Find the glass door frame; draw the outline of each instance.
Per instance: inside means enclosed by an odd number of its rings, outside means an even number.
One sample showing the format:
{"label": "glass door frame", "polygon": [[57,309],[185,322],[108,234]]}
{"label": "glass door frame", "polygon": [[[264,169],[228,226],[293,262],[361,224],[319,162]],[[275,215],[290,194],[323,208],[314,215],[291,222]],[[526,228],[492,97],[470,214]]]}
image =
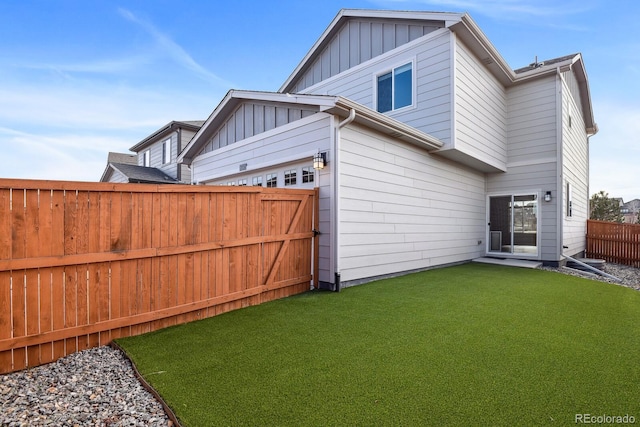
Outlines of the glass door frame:
{"label": "glass door frame", "polygon": [[[485,251],[487,256],[498,256],[506,258],[520,258],[539,259],[541,251],[540,249],[541,233],[541,197],[542,193],[541,190],[529,190],[531,191],[504,192],[488,193],[486,197],[486,222],[487,226]],[[514,216],[512,212],[514,208],[513,203],[515,198],[523,196],[535,196],[536,206],[536,226],[535,253],[517,252],[514,251]],[[502,252],[502,245],[500,241],[500,251],[492,250],[491,209],[491,198],[510,197],[510,207],[511,211],[509,215],[510,240],[511,252]]]}

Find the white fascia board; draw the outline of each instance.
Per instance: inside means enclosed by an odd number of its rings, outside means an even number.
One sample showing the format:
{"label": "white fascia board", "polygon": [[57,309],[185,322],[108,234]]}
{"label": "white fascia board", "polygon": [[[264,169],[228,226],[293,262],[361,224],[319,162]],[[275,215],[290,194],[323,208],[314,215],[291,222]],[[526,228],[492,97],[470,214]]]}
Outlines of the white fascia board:
{"label": "white fascia board", "polygon": [[[198,150],[203,136],[207,134],[211,125],[221,114],[225,114],[228,105],[235,105],[235,101],[242,100],[270,102],[278,102],[290,104],[307,105],[314,105],[320,108],[327,107],[335,105],[335,96],[319,95],[289,94],[274,92],[253,91],[239,90],[230,90],[198,131],[177,158],[177,163],[185,163],[189,164],[193,160],[194,152]],[[187,163],[184,159],[190,159]]]}
{"label": "white fascia board", "polygon": [[444,145],[443,142],[434,137],[408,125],[376,111],[370,109],[362,105],[342,97],[337,97],[336,104],[336,108],[342,110],[344,114],[348,115],[351,110],[355,110],[356,114],[356,121],[383,132],[393,137],[398,138],[431,151],[439,149]]}

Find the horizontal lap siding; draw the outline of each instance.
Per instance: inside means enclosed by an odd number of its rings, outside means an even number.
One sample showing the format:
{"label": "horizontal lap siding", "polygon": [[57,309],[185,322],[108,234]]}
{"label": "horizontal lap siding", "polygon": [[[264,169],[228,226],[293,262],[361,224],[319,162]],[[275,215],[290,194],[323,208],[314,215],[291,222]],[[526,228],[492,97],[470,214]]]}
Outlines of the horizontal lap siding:
{"label": "horizontal lap siding", "polygon": [[539,191],[538,197],[548,191],[552,191],[552,202],[545,202],[539,199],[541,232],[538,236],[542,259],[552,261],[559,260],[557,235],[558,231],[558,216],[559,202],[557,192],[557,140],[555,79],[551,77],[522,84],[507,89],[507,100],[508,104],[507,123],[508,154],[507,173],[487,174],[487,193],[492,194],[509,194],[533,191]]}
{"label": "horizontal lap siding", "polygon": [[364,63],[356,69],[345,71],[336,78],[321,82],[304,90],[303,93],[340,95],[373,109],[374,105],[374,94],[375,76],[382,72],[416,59],[415,74],[416,90],[415,97],[416,107],[403,109],[397,112],[384,113],[435,137],[446,143],[450,141],[451,129],[451,99],[450,80],[451,70],[449,34],[445,29],[431,34],[409,46],[399,48],[384,57]]}
{"label": "horizontal lap siding", "polygon": [[485,203],[483,175],[432,156],[417,147],[395,141],[355,125],[351,125],[341,130],[340,175],[340,261],[341,279],[347,281],[468,260],[481,255],[483,248],[477,241],[484,240]]}
{"label": "horizontal lap siding", "polygon": [[[562,198],[563,216],[563,245],[568,246],[567,255],[577,255],[586,249],[586,221],[589,215],[588,208],[589,199],[588,172],[588,140],[585,130],[585,125],[580,106],[580,100],[573,97],[579,93],[576,89],[577,85],[573,71],[563,73],[562,88],[563,146],[562,150],[563,162],[562,172],[563,176]],[[567,210],[566,183],[571,184],[572,202],[572,217],[566,215]],[[571,126],[569,126],[569,117],[571,117]]]}
{"label": "horizontal lap siding", "polygon": [[[201,183],[213,180],[222,173],[229,172],[241,173],[239,165],[247,163],[247,169],[252,169],[258,165],[279,165],[284,158],[294,158],[298,155],[302,156],[318,150],[328,150],[330,141],[330,124],[331,116],[324,113],[318,113],[313,116],[274,131],[255,136],[245,141],[207,153],[198,155],[193,161],[192,166],[194,181]],[[308,158],[311,162],[313,154],[311,154]]]}
{"label": "horizontal lap siding", "polygon": [[505,169],[507,158],[507,131],[506,127],[507,115],[507,102],[505,89],[481,62],[478,58],[473,55],[466,46],[456,39],[455,100],[456,98],[455,113],[456,139],[453,147],[486,163],[501,169]]}

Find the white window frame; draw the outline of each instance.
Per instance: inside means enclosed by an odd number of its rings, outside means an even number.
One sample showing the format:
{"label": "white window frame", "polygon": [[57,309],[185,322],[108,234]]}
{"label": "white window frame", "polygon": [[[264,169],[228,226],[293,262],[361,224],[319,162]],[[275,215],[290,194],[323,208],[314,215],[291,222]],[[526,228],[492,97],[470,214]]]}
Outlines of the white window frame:
{"label": "white window frame", "polygon": [[[277,188],[278,184],[278,174],[274,172],[275,173],[272,173],[266,174],[266,184],[265,182],[266,187],[271,188]],[[276,185],[271,185],[272,182]],[[274,181],[270,181],[273,179]]]}
{"label": "white window frame", "polygon": [[252,186],[258,186],[262,187],[263,186],[262,182],[263,182],[262,176],[255,176],[253,177],[252,178]]}
{"label": "white window frame", "polygon": [[146,167],[150,167],[150,149],[148,149],[143,152],[143,166]]}
{"label": "white window frame", "polygon": [[[414,57],[409,60],[396,63],[392,66],[383,69],[373,75],[373,98],[374,110],[380,112],[378,109],[378,78],[386,74],[391,73],[392,75],[392,92],[391,109],[380,113],[386,114],[413,108],[415,108],[416,104],[416,59]],[[411,64],[411,104],[398,108],[394,108],[395,100],[395,78],[394,71],[399,68]]]}
{"label": "white window frame", "polygon": [[171,163],[171,137],[163,142],[163,158],[162,162],[163,164],[167,164]]}
{"label": "white window frame", "polygon": [[306,167],[302,167],[302,171],[301,178],[303,184],[308,183],[313,183],[315,180],[315,171],[313,167],[312,166],[308,166]]}
{"label": "white window frame", "polygon": [[297,185],[297,169],[289,169],[284,171],[284,185],[287,186],[293,186]]}
{"label": "white window frame", "polygon": [[236,185],[241,186],[247,186],[247,182],[248,182],[247,178],[240,178],[242,179],[238,179],[238,184]]}

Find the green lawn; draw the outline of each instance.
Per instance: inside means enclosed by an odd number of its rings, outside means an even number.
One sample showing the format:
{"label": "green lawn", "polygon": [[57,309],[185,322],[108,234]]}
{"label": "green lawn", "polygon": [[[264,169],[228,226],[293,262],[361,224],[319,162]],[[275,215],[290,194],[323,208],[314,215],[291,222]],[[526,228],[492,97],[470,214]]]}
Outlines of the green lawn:
{"label": "green lawn", "polygon": [[640,423],[640,291],[546,271],[474,264],[469,264],[419,273],[344,289],[340,293],[312,292],[136,337],[117,340],[185,426],[248,425],[340,425],[575,425],[576,414],[620,416],[631,414]]}

